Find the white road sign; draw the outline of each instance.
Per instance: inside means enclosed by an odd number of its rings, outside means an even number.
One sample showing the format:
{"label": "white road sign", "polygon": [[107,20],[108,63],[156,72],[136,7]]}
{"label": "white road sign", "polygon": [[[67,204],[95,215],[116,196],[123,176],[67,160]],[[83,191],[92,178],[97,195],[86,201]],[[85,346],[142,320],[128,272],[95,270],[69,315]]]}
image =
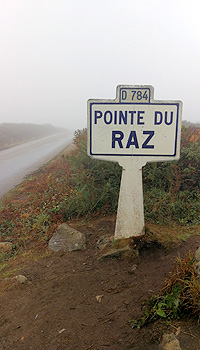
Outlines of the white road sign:
{"label": "white road sign", "polygon": [[179,158],[181,121],[180,119],[182,103],[179,101],[153,101],[153,86],[117,86],[117,96],[115,100],[88,100],[88,124],[89,128],[88,149],[88,155],[98,158],[111,158],[107,160],[117,161],[116,157],[143,156],[149,161],[170,160]]}
{"label": "white road sign", "polygon": [[153,99],[154,87],[147,85],[139,85],[127,86],[119,85],[117,89],[116,99],[112,100],[92,99],[88,100],[88,155],[94,158],[118,162],[122,167],[122,174],[115,234],[115,239],[139,236],[144,233],[144,215],[143,200],[142,177],[142,168],[147,162],[162,161],[169,161],[178,159],[180,155],[180,144],[182,101],[157,101]]}

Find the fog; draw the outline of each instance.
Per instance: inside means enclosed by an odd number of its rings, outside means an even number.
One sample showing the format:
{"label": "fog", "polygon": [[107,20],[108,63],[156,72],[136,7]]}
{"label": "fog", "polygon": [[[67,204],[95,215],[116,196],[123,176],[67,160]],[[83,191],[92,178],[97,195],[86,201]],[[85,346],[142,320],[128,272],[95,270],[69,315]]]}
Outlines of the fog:
{"label": "fog", "polygon": [[154,86],[154,98],[162,100],[183,100],[183,119],[195,122],[200,122],[200,114],[198,109],[199,95],[200,59],[200,23],[199,19],[200,5],[199,0],[170,0],[166,1],[156,0],[39,0],[1,0],[0,5],[0,122],[34,123],[41,124],[50,123],[56,126],[76,129],[85,127],[87,123],[86,103],[88,98],[98,98],[113,99],[116,95],[116,86],[120,84],[141,85],[148,84]]}

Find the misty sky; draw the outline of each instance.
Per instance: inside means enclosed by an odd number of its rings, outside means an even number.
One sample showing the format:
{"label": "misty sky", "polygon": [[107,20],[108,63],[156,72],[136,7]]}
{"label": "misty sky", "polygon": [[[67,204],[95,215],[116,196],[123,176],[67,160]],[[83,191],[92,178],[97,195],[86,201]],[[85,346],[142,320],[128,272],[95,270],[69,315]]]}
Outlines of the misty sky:
{"label": "misty sky", "polygon": [[0,122],[35,123],[39,124],[50,123],[56,126],[66,127],[70,129],[81,129],[87,125],[87,115],[86,111],[87,99],[96,98],[114,99],[116,94],[116,86],[120,84],[139,85],[149,84],[154,86],[154,98],[164,100],[183,100],[183,119],[195,122],[200,122],[199,102],[200,90],[199,82],[200,74],[200,0],[194,0],[90,0],[0,0]]}

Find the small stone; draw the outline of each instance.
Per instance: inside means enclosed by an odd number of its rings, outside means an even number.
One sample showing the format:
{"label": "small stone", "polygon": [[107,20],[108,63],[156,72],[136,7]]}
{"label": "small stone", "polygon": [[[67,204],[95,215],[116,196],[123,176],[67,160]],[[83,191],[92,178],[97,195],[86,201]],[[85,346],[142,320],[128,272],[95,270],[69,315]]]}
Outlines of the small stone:
{"label": "small stone", "polygon": [[64,328],[60,330],[59,329],[58,333],[61,334],[67,329]]}
{"label": "small stone", "polygon": [[137,268],[137,266],[135,263],[128,272],[130,274],[134,274]]}
{"label": "small stone", "polygon": [[129,246],[125,246],[125,247],[118,249],[112,249],[108,251],[97,259],[100,261],[114,258],[120,259],[129,258],[131,258],[129,259],[137,257],[139,254],[137,250],[133,249],[132,250]]}
{"label": "small stone", "polygon": [[102,301],[103,295],[97,295],[96,298],[96,300],[100,303]]}
{"label": "small stone", "polygon": [[197,251],[196,249],[195,257],[198,262],[200,262],[200,247],[198,247]]}
{"label": "small stone", "polygon": [[71,227],[66,224],[61,224],[58,228],[56,232],[55,232],[50,240],[48,245],[49,249],[55,251],[55,252],[62,251],[66,252],[67,251],[72,251],[81,250],[85,249],[85,243],[86,239],[84,234]]}
{"label": "small stone", "polygon": [[102,250],[109,246],[111,243],[111,238],[109,236],[105,235],[101,236],[98,240],[96,245],[97,249]]}
{"label": "small stone", "polygon": [[27,278],[25,276],[21,275],[18,275],[14,277],[17,281],[18,282],[22,284],[26,283],[27,282]]}
{"label": "small stone", "polygon": [[1,248],[4,252],[8,252],[12,251],[12,245],[13,247],[12,243],[8,242],[0,242],[0,250]]}
{"label": "small stone", "polygon": [[164,335],[163,333],[162,341],[160,345],[160,349],[167,350],[181,350],[180,344],[178,340],[174,334],[175,333],[171,333],[169,334],[165,333]]}

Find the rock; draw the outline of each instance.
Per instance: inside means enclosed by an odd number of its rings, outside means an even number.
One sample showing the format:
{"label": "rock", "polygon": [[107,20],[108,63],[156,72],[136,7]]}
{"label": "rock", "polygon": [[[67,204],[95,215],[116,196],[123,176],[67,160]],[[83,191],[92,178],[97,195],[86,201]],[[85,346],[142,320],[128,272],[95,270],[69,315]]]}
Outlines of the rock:
{"label": "rock", "polygon": [[171,333],[169,334],[165,333],[164,335],[163,333],[162,341],[159,347],[160,349],[167,350],[181,350],[180,344],[178,340],[174,334],[175,333]]}
{"label": "rock", "polygon": [[117,249],[111,249],[97,259],[100,261],[108,259],[117,258],[117,259],[130,258],[134,258],[138,256],[138,251],[130,248],[129,246],[125,246],[125,247]]}
{"label": "rock", "polygon": [[27,278],[23,275],[18,275],[13,278],[16,279],[17,281],[18,282],[22,284],[23,284],[27,282]]}
{"label": "rock", "polygon": [[132,268],[128,270],[129,275],[130,274],[134,274],[137,268],[137,265],[135,264],[131,267]]}
{"label": "rock", "polygon": [[60,330],[59,329],[58,333],[61,334],[67,329],[64,328]]}
{"label": "rock", "polygon": [[96,298],[96,300],[100,303],[101,302],[104,295],[97,295]]}
{"label": "rock", "polygon": [[53,235],[48,244],[49,249],[54,251],[55,252],[62,251],[66,252],[67,251],[72,251],[81,250],[85,249],[85,235],[82,233],[71,227],[66,224],[61,224]]}
{"label": "rock", "polygon": [[102,250],[111,245],[111,238],[109,236],[105,235],[101,236],[98,240],[96,245],[97,249]]}
{"label": "rock", "polygon": [[12,251],[12,245],[13,247],[12,243],[8,242],[0,242],[0,250],[1,248],[4,252],[8,252]]}
{"label": "rock", "polygon": [[199,262],[200,262],[200,247],[199,247],[196,252],[195,255],[196,260]]}

